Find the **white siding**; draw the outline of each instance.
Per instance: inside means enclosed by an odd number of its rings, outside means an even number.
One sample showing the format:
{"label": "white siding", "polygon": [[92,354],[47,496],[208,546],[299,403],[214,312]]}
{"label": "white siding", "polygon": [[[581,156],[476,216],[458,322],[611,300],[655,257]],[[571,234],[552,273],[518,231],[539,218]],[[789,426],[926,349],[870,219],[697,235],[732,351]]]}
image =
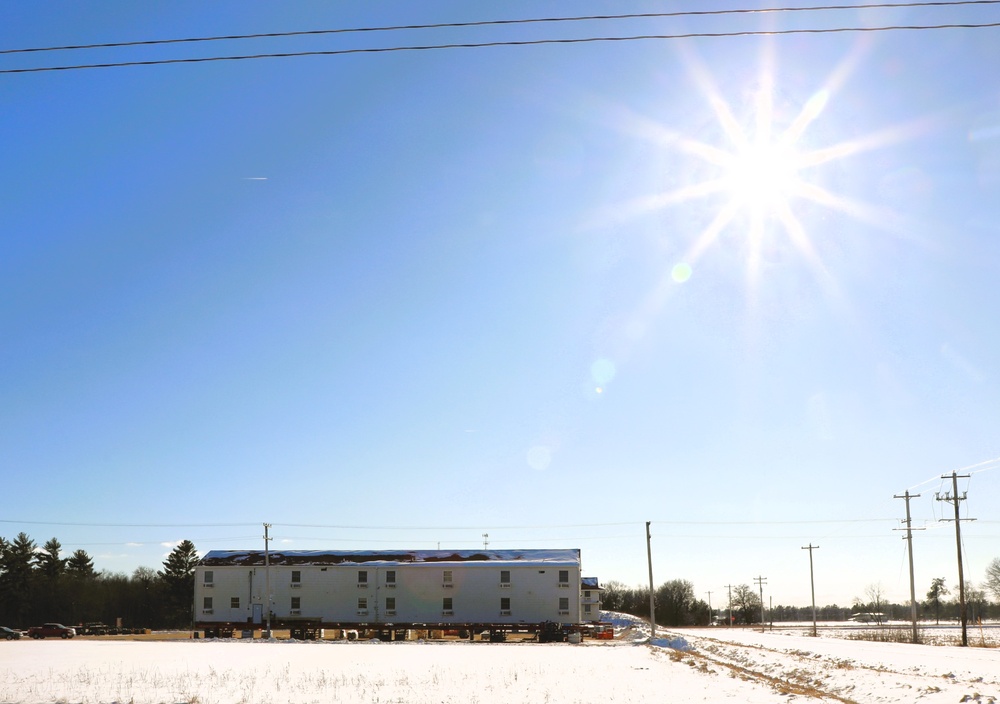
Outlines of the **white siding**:
{"label": "white siding", "polygon": [[[464,561],[458,562],[374,563],[324,565],[271,565],[270,570],[273,615],[278,620],[301,618],[331,623],[536,623],[547,621],[578,623],[581,619],[580,569],[578,563],[545,563],[523,564],[499,561]],[[196,567],[195,598],[196,620],[203,622],[249,622],[252,617],[254,603],[261,604],[264,617],[265,569],[261,566],[215,565]],[[212,614],[203,613],[203,600],[206,595],[213,598]],[[358,597],[367,599],[367,614],[358,613]],[[386,613],[387,598],[395,599],[395,614]],[[204,571],[213,573],[212,587],[204,586]],[[292,597],[300,599],[299,613],[292,614]],[[395,571],[395,586],[390,586],[386,580],[388,571]],[[510,582],[501,584],[501,570],[510,573]],[[232,597],[240,597],[240,606],[237,610],[230,607]],[[451,598],[452,614],[445,613],[445,598]],[[301,573],[300,583],[292,583],[292,570]],[[446,586],[444,571],[452,573],[451,586]],[[359,583],[358,572],[367,572],[367,581]],[[502,599],[509,599],[509,609],[501,609]],[[560,610],[560,599],[566,599],[567,608]]]}

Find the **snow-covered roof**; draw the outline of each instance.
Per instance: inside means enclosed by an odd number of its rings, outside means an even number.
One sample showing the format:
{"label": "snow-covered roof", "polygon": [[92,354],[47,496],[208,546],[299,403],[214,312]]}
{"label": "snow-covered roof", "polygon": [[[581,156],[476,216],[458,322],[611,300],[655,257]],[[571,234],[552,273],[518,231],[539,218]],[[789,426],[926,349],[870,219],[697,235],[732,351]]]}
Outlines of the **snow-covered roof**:
{"label": "snow-covered roof", "polygon": [[[549,565],[556,564],[580,567],[580,549],[526,549],[522,550],[491,550],[469,551],[440,550],[356,551],[314,550],[270,551],[269,562],[273,565],[326,565],[378,563],[387,564],[438,563],[458,562],[462,563],[477,562],[529,564]],[[215,550],[207,553],[199,564],[205,566],[263,565],[265,560],[264,550]]]}

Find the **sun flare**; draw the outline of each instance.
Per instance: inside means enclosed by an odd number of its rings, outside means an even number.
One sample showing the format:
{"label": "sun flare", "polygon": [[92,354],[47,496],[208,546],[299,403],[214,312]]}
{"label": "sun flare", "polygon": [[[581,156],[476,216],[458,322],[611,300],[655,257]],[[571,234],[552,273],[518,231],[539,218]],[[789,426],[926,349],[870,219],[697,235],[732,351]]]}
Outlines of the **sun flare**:
{"label": "sun flare", "polygon": [[816,149],[808,148],[804,138],[810,127],[823,113],[829,102],[830,92],[824,87],[812,94],[785,123],[775,115],[773,80],[765,75],[753,97],[749,114],[738,117],[733,108],[715,89],[710,80],[703,74],[703,88],[722,132],[722,138],[712,143],[688,137],[680,137],[674,141],[674,148],[697,159],[714,171],[714,176],[646,202],[666,206],[706,197],[721,198],[720,206],[711,220],[695,238],[683,256],[683,261],[692,266],[715,244],[723,232],[736,228],[741,232],[748,277],[752,284],[757,278],[765,260],[765,251],[773,251],[787,244],[807,263],[818,279],[827,279],[825,267],[813,245],[807,226],[801,218],[801,203],[807,202],[857,215],[864,210],[863,206],[845,200],[822,187],[817,169],[827,163],[877,145],[857,142]]}
{"label": "sun flare", "polygon": [[801,159],[795,150],[786,144],[771,142],[758,142],[733,152],[723,180],[729,196],[740,206],[756,211],[773,212],[780,209],[791,198],[796,196],[800,180],[799,173]]}

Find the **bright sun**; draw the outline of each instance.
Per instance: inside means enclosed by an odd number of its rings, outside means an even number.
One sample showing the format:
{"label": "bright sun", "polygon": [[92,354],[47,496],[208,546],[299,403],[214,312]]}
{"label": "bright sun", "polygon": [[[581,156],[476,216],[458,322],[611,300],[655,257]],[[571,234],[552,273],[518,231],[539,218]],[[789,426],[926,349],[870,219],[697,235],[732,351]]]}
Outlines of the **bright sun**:
{"label": "bright sun", "polygon": [[691,139],[680,139],[679,148],[718,168],[717,177],[685,189],[673,202],[715,194],[725,197],[722,206],[685,255],[687,263],[693,264],[715,241],[722,232],[738,220],[746,223],[747,262],[750,279],[755,278],[760,267],[770,225],[776,222],[802,256],[820,273],[823,268],[804,227],[793,208],[794,201],[804,199],[832,206],[838,199],[808,180],[807,169],[845,155],[841,149],[806,151],[800,147],[802,136],[813,121],[821,114],[827,103],[828,91],[820,90],[806,102],[791,123],[779,129],[774,120],[772,86],[766,80],[757,93],[750,125],[746,125],[736,118],[728,104],[716,93],[709,91],[709,98],[728,144],[719,146]]}
{"label": "bright sun", "polygon": [[732,154],[724,175],[725,189],[729,195],[742,206],[752,211],[774,212],[781,209],[788,200],[796,195],[799,178],[799,168],[800,160],[796,152],[787,144],[768,142],[750,144]]}
{"label": "bright sun", "polygon": [[[745,259],[748,281],[753,289],[771,254],[789,245],[820,281],[833,285],[803,217],[807,217],[804,205],[817,206],[841,213],[876,227],[896,229],[900,214],[834,193],[823,186],[823,165],[913,137],[932,126],[931,118],[893,126],[858,138],[813,148],[804,137],[826,109],[832,93],[857,64],[856,57],[849,56],[796,112],[776,114],[774,79],[769,70],[762,71],[748,109],[738,115],[718,90],[712,77],[695,61],[688,63],[696,82],[711,108],[720,131],[716,140],[704,141],[633,114],[625,114],[627,128],[675,152],[694,158],[709,169],[691,168],[680,173],[705,173],[704,180],[691,179],[675,190],[643,196],[615,206],[608,216],[614,221],[702,199],[719,203],[699,232],[692,232],[688,244],[664,282],[664,287],[689,280],[699,260],[717,243],[724,232],[738,230],[740,237],[734,239]],[[660,300],[666,288],[658,287],[650,302]]]}

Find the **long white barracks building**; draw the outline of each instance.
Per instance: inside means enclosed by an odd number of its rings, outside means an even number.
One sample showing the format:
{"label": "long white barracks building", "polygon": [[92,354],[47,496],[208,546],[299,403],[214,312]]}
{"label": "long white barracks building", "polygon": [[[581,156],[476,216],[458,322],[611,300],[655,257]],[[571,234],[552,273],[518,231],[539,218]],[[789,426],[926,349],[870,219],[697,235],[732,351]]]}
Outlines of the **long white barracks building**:
{"label": "long white barracks building", "polygon": [[570,625],[599,620],[599,589],[595,578],[582,579],[580,550],[576,549],[459,551],[441,550],[393,551],[271,551],[210,551],[195,569],[194,605],[196,626],[218,632],[266,623],[269,611],[273,628],[305,623],[321,628],[488,628],[498,631],[537,630],[545,623]]}

